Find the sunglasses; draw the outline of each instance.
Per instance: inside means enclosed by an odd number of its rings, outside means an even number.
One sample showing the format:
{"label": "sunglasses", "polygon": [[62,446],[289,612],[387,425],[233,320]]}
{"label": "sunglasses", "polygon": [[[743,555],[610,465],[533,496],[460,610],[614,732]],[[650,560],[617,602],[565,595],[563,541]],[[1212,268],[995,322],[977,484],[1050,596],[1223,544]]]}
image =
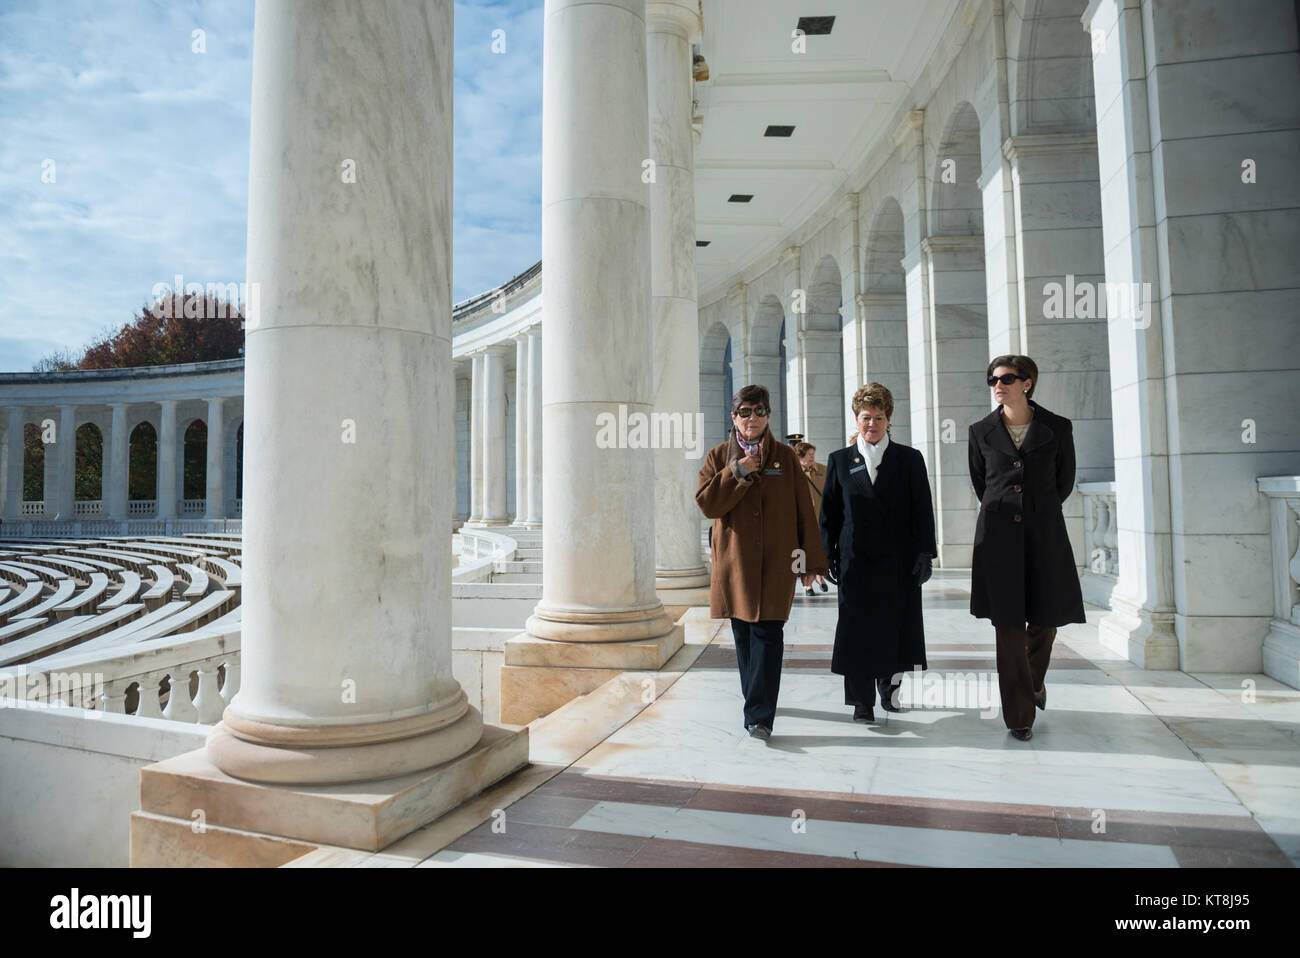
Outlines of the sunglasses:
{"label": "sunglasses", "polygon": [[766,407],[760,406],[754,407],[746,406],[742,406],[734,413],[738,418],[745,419],[751,418],[751,416],[761,418],[765,418],[769,415],[769,411]]}
{"label": "sunglasses", "polygon": [[1000,381],[1004,385],[1010,385],[1019,380],[1027,380],[1029,377],[1013,373],[1008,373],[999,377],[995,376],[988,376],[987,381],[988,386],[992,387]]}

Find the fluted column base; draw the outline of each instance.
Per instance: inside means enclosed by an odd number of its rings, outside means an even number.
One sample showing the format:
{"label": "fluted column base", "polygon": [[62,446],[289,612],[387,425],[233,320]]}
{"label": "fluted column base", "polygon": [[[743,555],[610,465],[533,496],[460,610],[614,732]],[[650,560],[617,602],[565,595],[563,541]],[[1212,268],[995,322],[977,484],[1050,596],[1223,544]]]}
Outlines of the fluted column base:
{"label": "fluted column base", "polygon": [[657,590],[670,590],[709,589],[711,582],[710,570],[704,564],[694,568],[680,569],[656,569],[655,586]]}

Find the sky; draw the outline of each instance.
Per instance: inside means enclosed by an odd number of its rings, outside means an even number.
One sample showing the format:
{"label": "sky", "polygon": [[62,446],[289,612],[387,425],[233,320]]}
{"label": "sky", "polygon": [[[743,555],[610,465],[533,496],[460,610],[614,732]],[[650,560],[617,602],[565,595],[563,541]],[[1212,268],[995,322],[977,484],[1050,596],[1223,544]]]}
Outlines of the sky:
{"label": "sky", "polygon": [[[0,0],[0,371],[23,371],[56,350],[80,351],[101,333],[127,323],[150,298],[152,288],[181,274],[187,282],[243,282],[245,262],[253,0]],[[453,302],[501,284],[540,259],[542,0],[469,0],[455,3]],[[495,30],[504,30],[504,52],[492,52]]]}

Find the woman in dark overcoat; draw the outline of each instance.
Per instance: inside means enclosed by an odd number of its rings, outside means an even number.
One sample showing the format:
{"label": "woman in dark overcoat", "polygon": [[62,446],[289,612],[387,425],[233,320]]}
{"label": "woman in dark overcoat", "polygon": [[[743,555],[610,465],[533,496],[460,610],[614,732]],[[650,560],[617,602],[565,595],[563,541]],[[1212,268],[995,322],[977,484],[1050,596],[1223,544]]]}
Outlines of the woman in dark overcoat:
{"label": "woman in dark overcoat", "polygon": [[1071,421],[1047,410],[1030,399],[1038,380],[1038,367],[1028,356],[1006,355],[993,359],[986,377],[999,407],[969,428],[968,443],[970,477],[980,503],[972,557],[971,614],[990,619],[996,630],[997,662],[1003,717],[1011,734],[1022,741],[1031,738],[1036,708],[1046,707],[1045,679],[1057,626],[1086,622],[1079,578],[1061,507],[1074,488],[1075,456]]}
{"label": "woman in dark overcoat", "polygon": [[879,690],[883,709],[898,711],[896,695],[902,672],[926,668],[920,585],[931,577],[931,558],[937,556],[931,492],[922,453],[888,438],[888,425],[893,412],[893,396],[883,384],[872,382],[855,392],[852,406],[860,433],[854,444],[829,454],[819,523],[823,547],[838,587],[839,611],[831,670],[844,676],[845,704],[854,706],[854,719],[874,722],[874,701]]}

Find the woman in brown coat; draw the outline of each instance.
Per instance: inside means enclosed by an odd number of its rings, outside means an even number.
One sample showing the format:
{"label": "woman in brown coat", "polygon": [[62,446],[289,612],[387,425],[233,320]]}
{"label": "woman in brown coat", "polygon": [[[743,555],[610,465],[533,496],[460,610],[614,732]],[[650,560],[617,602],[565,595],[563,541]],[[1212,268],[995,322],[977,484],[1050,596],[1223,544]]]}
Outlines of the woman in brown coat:
{"label": "woman in brown coat", "polygon": [[744,726],[751,735],[764,739],[770,737],[775,716],[783,652],[783,627],[792,607],[796,578],[809,587],[817,575],[829,572],[807,483],[793,449],[773,436],[768,427],[771,407],[767,389],[751,384],[741,389],[732,400],[733,432],[727,441],[710,450],[700,471],[696,501],[705,516],[714,520],[712,532],[711,617],[731,619],[744,699]]}
{"label": "woman in brown coat", "polygon": [[[808,479],[814,514],[819,515],[821,510],[823,491],[826,474],[826,466],[816,461],[816,447],[804,440],[792,444],[804,474]],[[817,576],[816,581],[823,593],[828,592],[828,587],[821,576]],[[810,597],[815,595],[814,588],[805,586],[806,595]]]}

